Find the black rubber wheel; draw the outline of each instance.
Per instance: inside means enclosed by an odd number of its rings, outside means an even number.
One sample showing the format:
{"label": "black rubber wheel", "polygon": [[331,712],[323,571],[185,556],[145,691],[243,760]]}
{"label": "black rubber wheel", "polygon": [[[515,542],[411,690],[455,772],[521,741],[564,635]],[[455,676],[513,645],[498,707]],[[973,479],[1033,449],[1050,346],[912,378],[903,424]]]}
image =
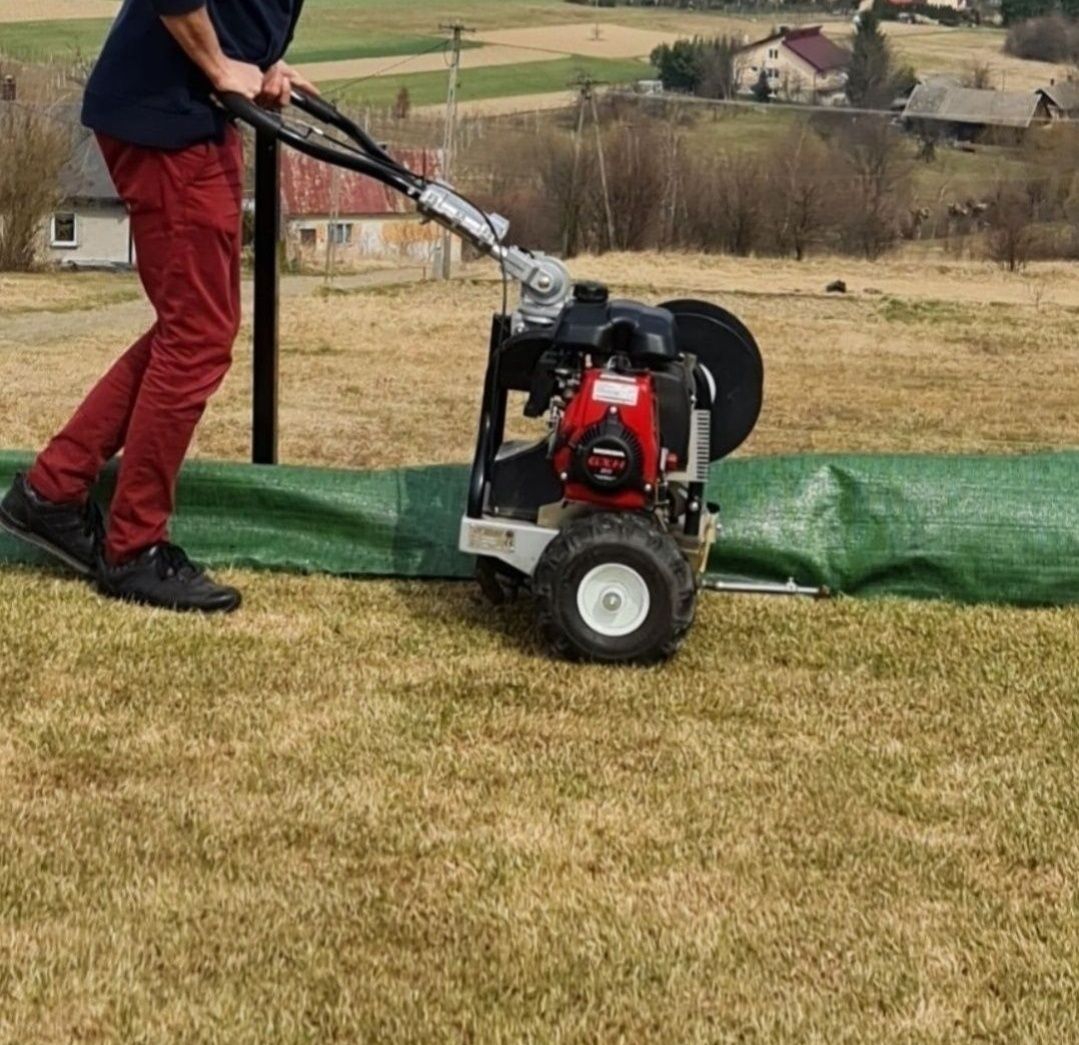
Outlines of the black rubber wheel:
{"label": "black rubber wheel", "polygon": [[556,652],[564,657],[605,662],[651,662],[668,658],[679,650],[693,622],[696,605],[696,582],[691,569],[673,538],[647,517],[638,514],[609,512],[586,515],[569,524],[545,550],[534,574],[533,591],[537,601],[540,624]]}

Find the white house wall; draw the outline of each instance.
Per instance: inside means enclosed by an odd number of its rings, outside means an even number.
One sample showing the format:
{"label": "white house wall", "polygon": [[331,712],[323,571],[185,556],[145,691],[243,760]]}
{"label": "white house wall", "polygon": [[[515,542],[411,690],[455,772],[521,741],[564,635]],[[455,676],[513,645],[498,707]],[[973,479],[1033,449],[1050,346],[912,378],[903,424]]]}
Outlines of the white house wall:
{"label": "white house wall", "polygon": [[[442,240],[442,228],[430,223],[423,223],[411,215],[371,218],[342,216],[333,219],[323,216],[292,219],[288,221],[286,235],[289,258],[308,264],[322,265],[327,257],[329,227],[333,224],[352,227],[349,241],[334,243],[334,263],[342,267],[371,260],[399,261],[426,265],[432,263]],[[461,242],[453,236],[453,257],[457,261],[461,255]],[[305,242],[304,229],[314,233],[314,242]]]}
{"label": "white house wall", "polygon": [[125,265],[131,263],[130,224],[127,212],[121,207],[104,207],[76,206],[60,211],[66,213],[74,212],[76,216],[76,245],[72,247],[58,247],[52,245],[52,218],[48,219],[44,233],[44,248],[47,259],[55,264],[102,265]]}
{"label": "white house wall", "polygon": [[[740,53],[735,60],[736,79],[741,91],[750,92],[757,81],[761,70],[774,71],[776,75],[769,77],[768,81],[774,92],[782,97],[797,100],[808,98],[814,93],[828,93],[841,88],[845,82],[841,72],[817,74],[815,68],[784,46],[781,41],[773,41]],[[777,57],[770,57],[770,53],[777,53]]]}

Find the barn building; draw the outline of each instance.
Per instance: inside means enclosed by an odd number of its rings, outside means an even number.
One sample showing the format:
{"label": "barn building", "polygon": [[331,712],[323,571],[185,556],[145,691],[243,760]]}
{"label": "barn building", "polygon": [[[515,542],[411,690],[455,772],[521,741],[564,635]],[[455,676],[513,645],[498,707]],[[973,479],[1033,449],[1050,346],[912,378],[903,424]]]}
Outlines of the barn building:
{"label": "barn building", "polygon": [[[345,269],[373,259],[434,266],[438,263],[443,237],[440,227],[420,221],[408,199],[368,177],[327,165],[287,149],[282,155],[282,206],[287,256],[291,265],[323,268],[331,258],[335,268]],[[411,169],[428,177],[438,177],[442,166],[439,150],[399,150],[396,157]],[[455,237],[450,241],[455,261],[460,257],[460,242]]]}
{"label": "barn building", "polygon": [[903,124],[914,132],[962,141],[991,141],[1001,144],[1018,144],[1032,128],[1044,126],[1050,122],[1049,104],[1041,92],[1009,92],[925,83],[918,85],[911,94],[902,112]]}

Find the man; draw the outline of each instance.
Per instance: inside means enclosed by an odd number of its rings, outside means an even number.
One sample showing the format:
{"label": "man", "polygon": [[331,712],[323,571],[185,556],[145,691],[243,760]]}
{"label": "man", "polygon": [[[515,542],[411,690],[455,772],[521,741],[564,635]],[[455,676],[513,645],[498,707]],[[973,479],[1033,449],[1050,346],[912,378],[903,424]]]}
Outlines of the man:
{"label": "man", "polygon": [[[86,88],[82,121],[96,133],[114,183],[129,209],[141,281],[156,313],[156,323],[113,366],[25,475],[19,475],[0,505],[0,526],[47,551],[77,571],[94,578],[105,596],[179,610],[228,612],[240,606],[240,592],[214,582],[167,538],[177,474],[207,402],[226,376],[240,320],[241,215],[244,171],[240,135],[213,100],[214,93],[234,92],[266,105],[286,104],[292,88],[314,89],[281,60],[292,38],[303,0],[126,0]],[[90,493],[106,463],[123,450],[107,531]]]}

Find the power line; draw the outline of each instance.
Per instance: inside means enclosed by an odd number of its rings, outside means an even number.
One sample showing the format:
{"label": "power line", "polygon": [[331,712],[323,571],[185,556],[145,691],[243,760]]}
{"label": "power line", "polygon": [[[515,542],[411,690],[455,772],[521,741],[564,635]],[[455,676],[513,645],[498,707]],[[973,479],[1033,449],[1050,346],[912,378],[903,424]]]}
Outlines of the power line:
{"label": "power line", "polygon": [[368,74],[341,82],[327,93],[327,97],[337,96],[343,91],[349,88],[365,82],[383,77],[389,73],[408,64],[417,59],[440,50],[446,51],[451,42],[444,40],[440,40],[433,45],[425,49],[410,55]]}
{"label": "power line", "polygon": [[898,117],[901,113],[888,109],[847,106],[835,106],[789,102],[764,103],[745,100],[704,98],[693,95],[674,94],[646,95],[631,91],[613,89],[606,92],[606,96],[644,101],[676,104],[699,105],[710,107],[746,108],[761,111],[808,112],[823,112],[838,116],[849,115],[869,115]]}

